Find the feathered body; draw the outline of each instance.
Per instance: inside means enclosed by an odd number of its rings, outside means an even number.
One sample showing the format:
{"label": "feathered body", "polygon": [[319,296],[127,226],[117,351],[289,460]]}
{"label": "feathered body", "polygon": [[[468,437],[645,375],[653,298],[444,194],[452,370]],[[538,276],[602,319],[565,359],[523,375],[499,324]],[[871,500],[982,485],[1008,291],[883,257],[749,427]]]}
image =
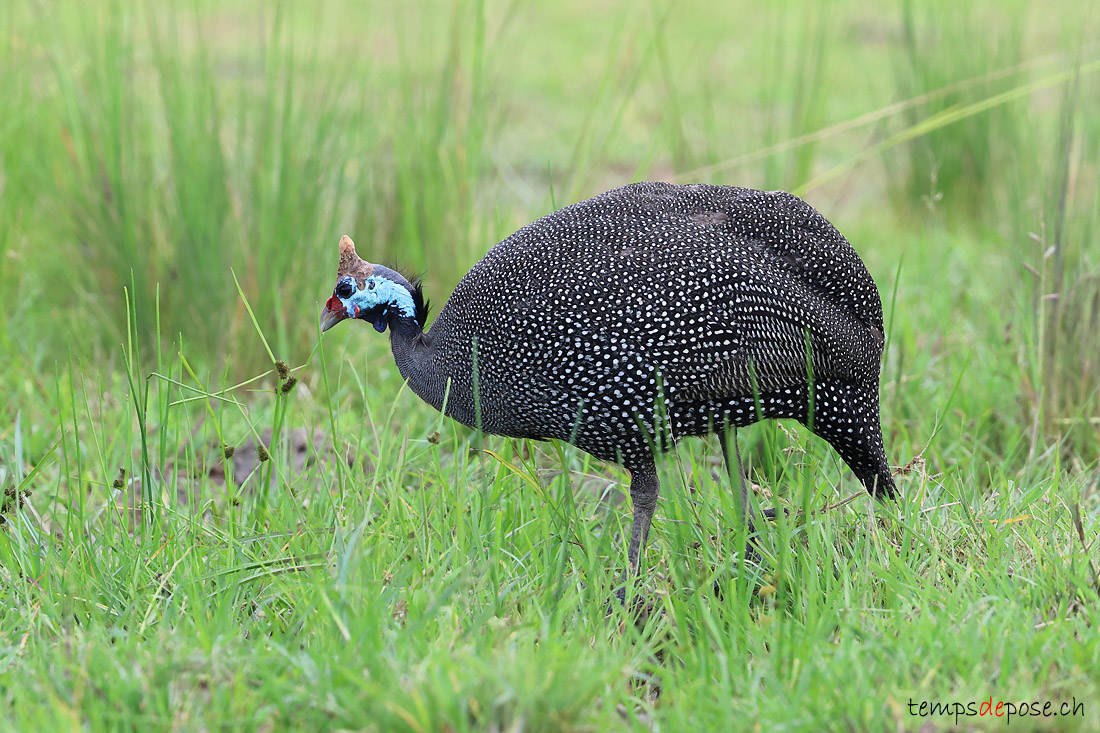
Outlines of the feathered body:
{"label": "feathered body", "polygon": [[724,425],[745,426],[762,417],[808,420],[808,351],[816,395],[812,429],[833,444],[862,481],[879,477],[881,487],[892,486],[879,432],[878,383],[883,327],[879,292],[855,251],[837,230],[808,205],[790,194],[720,186],[641,183],[620,188],[555,212],[527,226],[492,248],[464,277],[423,338],[402,345],[399,332],[392,334],[399,369],[417,394],[440,410],[449,378],[452,382],[446,413],[466,425],[500,435],[569,441],[600,459],[630,464],[633,455],[651,453],[662,392],[671,438],[703,434]]}
{"label": "feathered body", "polygon": [[[763,418],[794,418],[830,442],[870,492],[893,495],[894,487],[881,438],[878,404],[879,365],[883,346],[883,318],[878,290],[862,262],[845,238],[813,208],[791,194],[722,186],[639,183],[616,189],[544,216],[493,247],[463,278],[428,330],[422,331],[426,307],[418,288],[397,276],[412,297],[417,315],[408,318],[409,306],[372,311],[376,327],[391,326],[391,343],[397,366],[415,394],[463,424],[502,436],[565,440],[601,459],[620,462],[631,471],[636,520],[631,562],[648,530],[648,518],[638,527],[638,511],[651,514],[658,489],[652,453],[672,439],[747,425]],[[334,296],[327,314],[348,302]]]}

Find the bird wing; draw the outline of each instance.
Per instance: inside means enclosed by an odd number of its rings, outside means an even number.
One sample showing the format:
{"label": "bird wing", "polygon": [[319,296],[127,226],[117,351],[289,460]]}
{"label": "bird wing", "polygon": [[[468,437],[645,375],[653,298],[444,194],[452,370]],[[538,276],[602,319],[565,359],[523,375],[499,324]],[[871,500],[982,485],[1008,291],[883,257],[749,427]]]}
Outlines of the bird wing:
{"label": "bird wing", "polygon": [[660,370],[670,399],[709,401],[806,384],[811,374],[814,379],[828,378],[849,381],[876,381],[882,344],[882,311],[877,288],[859,257],[844,237],[810,205],[787,193],[702,185],[681,187],[658,184],[634,184],[607,195],[632,202],[631,216],[652,222],[643,232],[636,257],[647,261],[631,263],[619,274],[646,273],[646,280],[635,283],[636,289],[672,299],[659,309],[665,317],[658,337],[640,345]]}
{"label": "bird wing", "polygon": [[810,379],[838,379],[856,382],[877,373],[879,349],[872,334],[850,309],[830,298],[759,242],[727,239],[728,250],[718,257],[710,244],[694,252],[685,248],[669,255],[679,261],[690,262],[694,280],[688,287],[670,288],[676,299],[661,310],[672,315],[660,330],[660,337],[644,348],[659,371],[669,398],[678,401],[717,401],[764,391],[775,391],[806,384]]}
{"label": "bird wing", "polygon": [[852,381],[866,370],[867,343],[860,343],[860,326],[844,312],[819,301],[807,305],[807,293],[795,291],[784,294],[770,286],[755,290],[750,286],[741,289],[732,307],[718,308],[701,315],[704,327],[676,348],[664,350],[672,354],[658,365],[669,398],[678,401],[716,401],[767,391],[778,391],[825,378]]}

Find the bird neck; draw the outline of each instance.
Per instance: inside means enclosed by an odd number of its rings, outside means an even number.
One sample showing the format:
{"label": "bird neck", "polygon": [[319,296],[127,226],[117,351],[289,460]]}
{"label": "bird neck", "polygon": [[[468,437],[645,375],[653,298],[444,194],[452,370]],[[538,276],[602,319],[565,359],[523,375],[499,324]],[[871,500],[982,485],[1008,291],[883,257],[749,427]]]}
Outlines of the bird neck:
{"label": "bird neck", "polygon": [[395,315],[389,322],[391,350],[400,373],[406,380],[410,380],[420,375],[425,347],[426,337],[422,329],[414,319]]}
{"label": "bird neck", "polygon": [[441,359],[437,351],[437,344],[431,332],[424,332],[413,319],[404,319],[392,324],[390,341],[393,355],[400,374],[415,394],[440,412],[470,428],[485,427],[480,425],[471,384],[471,374],[450,368],[448,359]]}
{"label": "bird neck", "polygon": [[405,317],[395,317],[390,324],[390,341],[391,349],[398,371],[414,393],[437,409],[441,409],[443,402],[443,393],[438,387],[440,380],[434,375],[430,357],[432,350],[432,341],[430,335],[424,332],[414,319]]}

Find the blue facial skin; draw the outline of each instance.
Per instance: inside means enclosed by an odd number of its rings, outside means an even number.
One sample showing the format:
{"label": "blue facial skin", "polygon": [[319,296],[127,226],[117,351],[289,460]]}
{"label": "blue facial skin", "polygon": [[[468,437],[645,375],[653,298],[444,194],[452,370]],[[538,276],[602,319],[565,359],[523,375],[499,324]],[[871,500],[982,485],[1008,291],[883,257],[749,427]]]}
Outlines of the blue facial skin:
{"label": "blue facial skin", "polygon": [[[390,310],[394,310],[404,317],[415,318],[415,305],[408,289],[384,277],[374,276],[367,278],[361,289],[353,277],[342,278],[338,284],[336,295],[344,306],[349,317],[356,318],[364,317],[371,322],[379,333],[385,331]],[[341,290],[347,290],[348,285],[351,289],[351,295],[345,298],[340,295]]]}

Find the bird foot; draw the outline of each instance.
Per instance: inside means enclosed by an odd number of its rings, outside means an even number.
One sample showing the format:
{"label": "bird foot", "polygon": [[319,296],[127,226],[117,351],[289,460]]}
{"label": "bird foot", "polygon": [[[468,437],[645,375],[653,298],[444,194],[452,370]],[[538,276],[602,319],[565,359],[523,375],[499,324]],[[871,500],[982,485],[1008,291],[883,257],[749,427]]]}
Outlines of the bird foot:
{"label": "bird foot", "polygon": [[[641,592],[636,592],[631,598],[629,606],[629,613],[636,626],[641,628],[655,611],[655,606]],[[613,593],[612,598],[605,606],[605,616],[609,617],[616,613],[618,609],[627,606],[627,589],[625,585],[617,588]]]}
{"label": "bird foot", "polygon": [[[745,550],[745,561],[754,565],[760,566],[763,562],[763,558],[758,549],[756,539],[754,535],[755,531],[754,527],[750,523],[749,530],[749,535],[746,541]],[[713,595],[719,600],[723,600],[724,596],[722,586],[718,580],[715,580],[713,586]],[[774,521],[776,514],[776,508],[770,508],[761,511],[760,516],[766,519]],[[786,508],[783,514],[787,514]]]}

